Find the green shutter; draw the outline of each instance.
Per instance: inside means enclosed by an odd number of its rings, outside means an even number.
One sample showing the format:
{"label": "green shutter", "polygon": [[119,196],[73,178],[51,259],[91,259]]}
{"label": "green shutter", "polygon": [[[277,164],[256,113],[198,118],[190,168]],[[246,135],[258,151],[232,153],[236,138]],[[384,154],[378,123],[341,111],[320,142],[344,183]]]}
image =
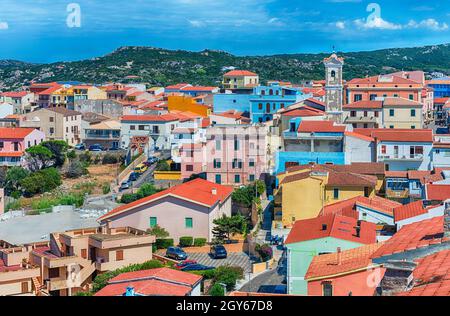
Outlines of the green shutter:
{"label": "green shutter", "polygon": [[188,228],[193,228],[193,218],[185,218],[185,227]]}
{"label": "green shutter", "polygon": [[152,228],[156,226],[157,226],[157,218],[155,217],[150,217],[150,227]]}

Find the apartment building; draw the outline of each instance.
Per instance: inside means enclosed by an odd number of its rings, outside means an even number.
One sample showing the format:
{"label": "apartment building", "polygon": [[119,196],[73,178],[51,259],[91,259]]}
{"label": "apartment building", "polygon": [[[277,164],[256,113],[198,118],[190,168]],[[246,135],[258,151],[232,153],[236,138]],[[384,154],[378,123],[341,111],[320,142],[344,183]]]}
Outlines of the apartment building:
{"label": "apartment building", "polygon": [[45,134],[41,131],[31,128],[0,127],[0,166],[5,166],[9,167],[16,166],[20,166],[24,165],[24,157],[26,149],[39,144],[45,140]]}
{"label": "apartment building", "polygon": [[67,142],[71,146],[75,146],[81,142],[81,132],[82,114],[79,112],[67,109],[63,107],[57,107],[53,108],[48,108],[42,109],[26,114],[21,118],[20,125],[22,127],[29,127],[38,129],[46,134],[46,140],[62,140]]}

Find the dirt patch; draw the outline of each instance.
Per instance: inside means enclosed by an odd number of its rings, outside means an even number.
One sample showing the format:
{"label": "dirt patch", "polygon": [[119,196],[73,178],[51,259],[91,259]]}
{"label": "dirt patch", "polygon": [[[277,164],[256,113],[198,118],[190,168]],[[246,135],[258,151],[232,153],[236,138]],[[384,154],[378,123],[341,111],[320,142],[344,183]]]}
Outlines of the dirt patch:
{"label": "dirt patch", "polygon": [[93,184],[89,186],[92,191],[92,195],[103,195],[103,186],[109,183],[115,182],[118,172],[120,172],[120,164],[115,164],[113,165],[92,165],[88,167],[89,174],[80,178],[76,179],[63,179],[63,187],[69,190],[78,190],[87,184]]}

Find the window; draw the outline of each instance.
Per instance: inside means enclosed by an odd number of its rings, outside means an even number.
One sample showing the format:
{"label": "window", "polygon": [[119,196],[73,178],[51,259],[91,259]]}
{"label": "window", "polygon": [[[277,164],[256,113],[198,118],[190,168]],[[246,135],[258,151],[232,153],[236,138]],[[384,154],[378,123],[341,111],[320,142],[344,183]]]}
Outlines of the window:
{"label": "window", "polygon": [[396,98],[398,97],[398,94],[396,94],[392,95]]}
{"label": "window", "polygon": [[339,190],[338,188],[334,188],[333,192],[333,196],[335,200],[339,199]]}
{"label": "window", "polygon": [[186,171],[191,172],[193,172],[193,165],[187,165],[186,167]]}
{"label": "window", "polygon": [[49,122],[54,122],[54,117],[49,117]]}
{"label": "window", "polygon": [[334,78],[336,77],[336,73],[333,69],[331,72],[331,78],[335,79]]}
{"label": "window", "polygon": [[414,100],[414,95],[412,94],[410,94],[409,97],[410,100]]}
{"label": "window", "polygon": [[150,217],[150,228],[154,228],[153,227],[157,226],[157,218],[155,217]]}
{"label": "window", "polygon": [[375,117],[379,118],[377,117],[379,117],[379,112],[377,111],[374,112]]}
{"label": "window", "polygon": [[362,100],[362,95],[360,94],[355,94],[354,97],[354,102],[357,102]]}
{"label": "window", "polygon": [[333,296],[333,287],[331,282],[325,282],[322,284],[323,288],[323,296]]}
{"label": "window", "polygon": [[390,127],[390,129],[394,129],[394,125],[390,125],[389,129]]}
{"label": "window", "polygon": [[387,149],[386,145],[382,145],[381,148],[381,152],[382,154],[386,154],[387,150]]}
{"label": "window", "polygon": [[232,168],[235,169],[242,169],[242,161],[238,159],[234,159],[232,164]]}
{"label": "window", "polygon": [[215,180],[216,184],[221,184],[222,183],[221,179],[221,175],[219,174],[218,173],[215,177]]}
{"label": "window", "polygon": [[136,129],[135,125],[130,125],[130,130],[135,130]]}
{"label": "window", "polygon": [[214,159],[214,163],[213,161],[214,167],[216,169],[220,169],[221,167],[221,160],[219,159]]}
{"label": "window", "polygon": [[370,97],[371,102],[372,101],[376,100],[377,96],[376,94],[371,94]]}
{"label": "window", "polygon": [[143,125],[139,125],[138,128],[140,131],[144,131],[145,130],[145,126]]}
{"label": "window", "polygon": [[235,175],[234,179],[236,184],[237,184],[241,182],[240,179],[240,175]]}
{"label": "window", "polygon": [[221,141],[220,140],[216,140],[216,150],[220,151],[221,149]]}
{"label": "window", "polygon": [[236,151],[240,150],[240,145],[239,140],[235,139],[234,142],[234,150]]}
{"label": "window", "polygon": [[123,261],[124,259],[124,255],[123,250],[117,250],[116,253],[116,261]]}
{"label": "window", "polygon": [[350,116],[352,117],[356,117],[357,113],[356,111],[351,111]]}
{"label": "window", "polygon": [[364,195],[367,199],[370,195],[370,191],[368,187],[364,187]]}
{"label": "window", "polygon": [[249,176],[249,180],[250,182],[254,182],[255,180],[255,175],[251,174]]}
{"label": "window", "polygon": [[368,111],[364,111],[364,117],[367,117],[368,115]]}
{"label": "window", "polygon": [[271,88],[269,91],[269,95],[273,95],[273,90]]}
{"label": "window", "polygon": [[81,256],[83,259],[87,259],[87,249],[81,249]]}
{"label": "window", "polygon": [[258,109],[261,110],[263,109],[263,104],[261,103],[258,104]]}
{"label": "window", "polygon": [[415,117],[416,115],[416,110],[415,109],[411,109],[411,117]]}
{"label": "window", "polygon": [[13,143],[14,147],[14,151],[17,151],[15,152],[19,151],[19,143],[17,142],[15,142]]}
{"label": "window", "polygon": [[389,112],[390,117],[394,117],[395,115],[395,110],[394,109],[390,109]]}
{"label": "window", "polygon": [[193,218],[185,218],[185,228],[189,228],[189,229],[193,228]]}
{"label": "window", "polygon": [[159,134],[159,126],[153,126],[153,130],[152,128],[153,134]]}
{"label": "window", "polygon": [[249,167],[254,167],[255,166],[255,162],[254,159],[250,159],[249,163]]}
{"label": "window", "polygon": [[0,142],[0,148],[4,148],[4,142]]}
{"label": "window", "polygon": [[54,134],[54,129],[52,126],[49,130],[50,135],[51,134]]}
{"label": "window", "polygon": [[412,124],[411,129],[416,129],[416,127],[417,126],[413,125]]}

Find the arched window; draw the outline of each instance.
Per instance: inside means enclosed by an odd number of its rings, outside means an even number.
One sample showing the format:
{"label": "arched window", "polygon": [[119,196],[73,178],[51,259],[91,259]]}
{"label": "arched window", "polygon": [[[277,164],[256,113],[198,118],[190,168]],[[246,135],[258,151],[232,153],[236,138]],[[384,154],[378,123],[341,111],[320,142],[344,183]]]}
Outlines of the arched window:
{"label": "arched window", "polygon": [[269,91],[269,95],[273,95],[273,90],[271,88]]}
{"label": "arched window", "polygon": [[265,95],[265,90],[262,90],[261,93],[261,95]]}
{"label": "arched window", "polygon": [[331,72],[331,78],[336,78],[336,73],[333,69]]}
{"label": "arched window", "polygon": [[261,110],[263,109],[263,104],[261,103],[258,104],[258,109]]}

